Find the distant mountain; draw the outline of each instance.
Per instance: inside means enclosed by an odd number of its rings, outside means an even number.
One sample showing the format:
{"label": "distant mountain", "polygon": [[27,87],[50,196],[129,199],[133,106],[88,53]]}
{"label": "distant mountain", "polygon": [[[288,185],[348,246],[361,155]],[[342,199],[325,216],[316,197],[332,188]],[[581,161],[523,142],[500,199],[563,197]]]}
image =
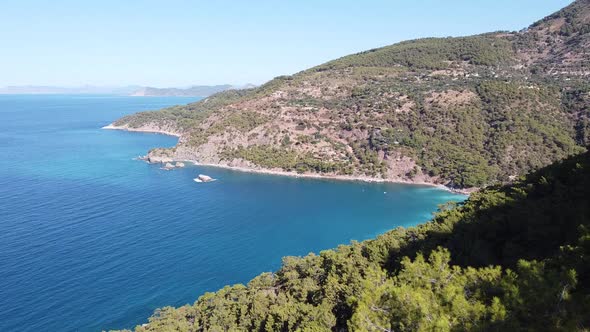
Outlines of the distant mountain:
{"label": "distant mountain", "polygon": [[206,97],[219,92],[231,89],[241,89],[255,87],[251,84],[240,86],[226,85],[214,85],[210,86],[206,85],[193,86],[188,88],[164,88],[146,87],[138,85],[124,86],[93,86],[89,85],[76,87],[40,86],[33,85],[0,87],[0,94],[106,94],[119,95],[142,96],[175,96],[198,97]]}
{"label": "distant mountain", "polygon": [[40,86],[28,85],[26,86],[14,86],[0,87],[0,94],[107,94],[128,95],[141,88],[142,87],[136,85],[120,87],[104,86],[92,86],[88,85],[79,87],[67,87],[45,86]]}
{"label": "distant mountain", "polygon": [[152,160],[160,154],[180,160],[195,160],[202,163],[304,174],[446,184],[455,188],[483,187],[488,184],[510,181],[527,172],[585,150],[590,140],[590,0],[578,0],[562,10],[518,32],[496,32],[466,37],[430,38],[408,41],[343,57],[290,76],[281,76],[253,89],[223,91],[195,103],[154,112],[145,112],[125,117],[113,123],[120,128],[156,128],[177,133],[182,137],[173,149],[150,151]]}
{"label": "distant mountain", "polygon": [[193,86],[185,89],[181,88],[164,88],[144,87],[137,90],[130,94],[133,96],[167,96],[206,97],[219,92],[235,88],[234,86],[225,84],[226,85],[217,85],[211,86],[205,85]]}

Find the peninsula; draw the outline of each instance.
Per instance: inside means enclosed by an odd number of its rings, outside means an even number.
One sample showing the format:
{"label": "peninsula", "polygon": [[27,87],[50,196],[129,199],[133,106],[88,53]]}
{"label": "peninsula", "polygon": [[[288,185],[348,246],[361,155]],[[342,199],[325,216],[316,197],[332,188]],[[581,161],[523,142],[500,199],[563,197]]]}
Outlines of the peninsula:
{"label": "peninsula", "polygon": [[130,115],[114,122],[109,128],[170,133],[180,135],[178,145],[170,149],[156,149],[149,152],[151,157],[161,153],[175,160],[191,160],[204,164],[307,175],[334,176],[418,183],[442,184],[452,188],[473,188],[499,182],[508,182],[527,172],[583,151],[590,140],[590,118],[587,106],[589,68],[588,1],[577,1],[566,8],[518,32],[497,32],[461,38],[431,38],[409,41],[344,57],[292,75],[278,77],[259,87],[249,89],[224,91],[192,104]]}

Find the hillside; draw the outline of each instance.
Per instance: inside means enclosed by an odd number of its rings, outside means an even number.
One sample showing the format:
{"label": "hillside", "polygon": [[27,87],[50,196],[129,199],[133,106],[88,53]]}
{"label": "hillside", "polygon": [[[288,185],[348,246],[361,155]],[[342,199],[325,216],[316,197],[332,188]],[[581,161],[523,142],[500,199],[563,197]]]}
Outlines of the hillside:
{"label": "hillside", "polygon": [[456,188],[481,187],[492,183],[509,181],[517,176],[584,150],[590,139],[589,83],[590,69],[590,0],[578,0],[571,5],[519,32],[498,32],[461,38],[431,38],[409,41],[344,57],[293,75],[278,77],[257,88],[219,93],[196,103],[174,107],[155,112],[144,112],[117,120],[113,125],[120,129],[131,128],[178,133],[181,137],[176,148],[150,151],[152,161],[163,155],[176,159],[253,169],[275,170],[304,174],[318,174],[444,184]]}
{"label": "hillside", "polygon": [[400,228],[381,235],[375,239],[349,245],[300,258],[286,257],[277,273],[263,273],[245,285],[228,286],[216,292],[203,295],[193,304],[176,309],[168,307],[157,311],[147,325],[137,327],[136,331],[456,331],[490,330],[499,331],[587,331],[590,324],[590,183],[590,153],[586,152],[535,172],[511,185],[490,187],[474,194],[463,204],[444,206],[431,222],[408,229]]}

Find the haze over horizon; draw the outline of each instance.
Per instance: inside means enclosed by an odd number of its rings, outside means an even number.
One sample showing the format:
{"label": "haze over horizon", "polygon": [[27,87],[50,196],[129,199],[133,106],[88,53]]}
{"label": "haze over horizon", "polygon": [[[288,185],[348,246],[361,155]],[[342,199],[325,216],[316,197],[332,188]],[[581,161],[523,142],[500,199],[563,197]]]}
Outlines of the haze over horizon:
{"label": "haze over horizon", "polygon": [[518,30],[568,4],[571,0],[555,0],[541,3],[531,0],[515,2],[506,0],[484,3],[463,0],[441,3],[435,0],[407,3],[373,0],[361,3],[330,0],[310,6],[308,1],[303,1],[278,4],[270,1],[242,2],[222,1],[211,3],[179,1],[147,1],[138,6],[132,3],[109,0],[91,4],[68,0],[47,3],[39,0],[4,3],[0,12],[0,33],[4,46],[0,61],[0,87],[31,85],[69,87],[91,86],[126,86],[183,87],[195,85],[262,83],[276,76],[290,74],[341,56],[414,38],[468,35],[499,30]]}

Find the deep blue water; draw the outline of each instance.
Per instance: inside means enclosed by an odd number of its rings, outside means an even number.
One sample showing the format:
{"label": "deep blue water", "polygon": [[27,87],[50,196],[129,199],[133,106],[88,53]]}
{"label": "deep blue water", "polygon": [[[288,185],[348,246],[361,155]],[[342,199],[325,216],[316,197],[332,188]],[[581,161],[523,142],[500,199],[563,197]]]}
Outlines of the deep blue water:
{"label": "deep blue water", "polygon": [[[126,114],[190,102],[191,98],[148,98],[105,96],[0,96],[0,331],[98,331],[103,329],[132,327],[145,321],[155,308],[168,305],[176,306],[194,302],[202,292],[216,290],[226,284],[245,282],[259,273],[278,269],[283,255],[302,255],[357,240],[367,239],[397,226],[409,226],[428,220],[439,204],[464,197],[430,187],[304,179],[243,173],[207,167],[189,167],[168,172],[134,159],[153,147],[175,145],[176,138],[161,135],[103,130],[99,128]],[[191,180],[200,173],[211,175],[219,181],[199,184]]]}

